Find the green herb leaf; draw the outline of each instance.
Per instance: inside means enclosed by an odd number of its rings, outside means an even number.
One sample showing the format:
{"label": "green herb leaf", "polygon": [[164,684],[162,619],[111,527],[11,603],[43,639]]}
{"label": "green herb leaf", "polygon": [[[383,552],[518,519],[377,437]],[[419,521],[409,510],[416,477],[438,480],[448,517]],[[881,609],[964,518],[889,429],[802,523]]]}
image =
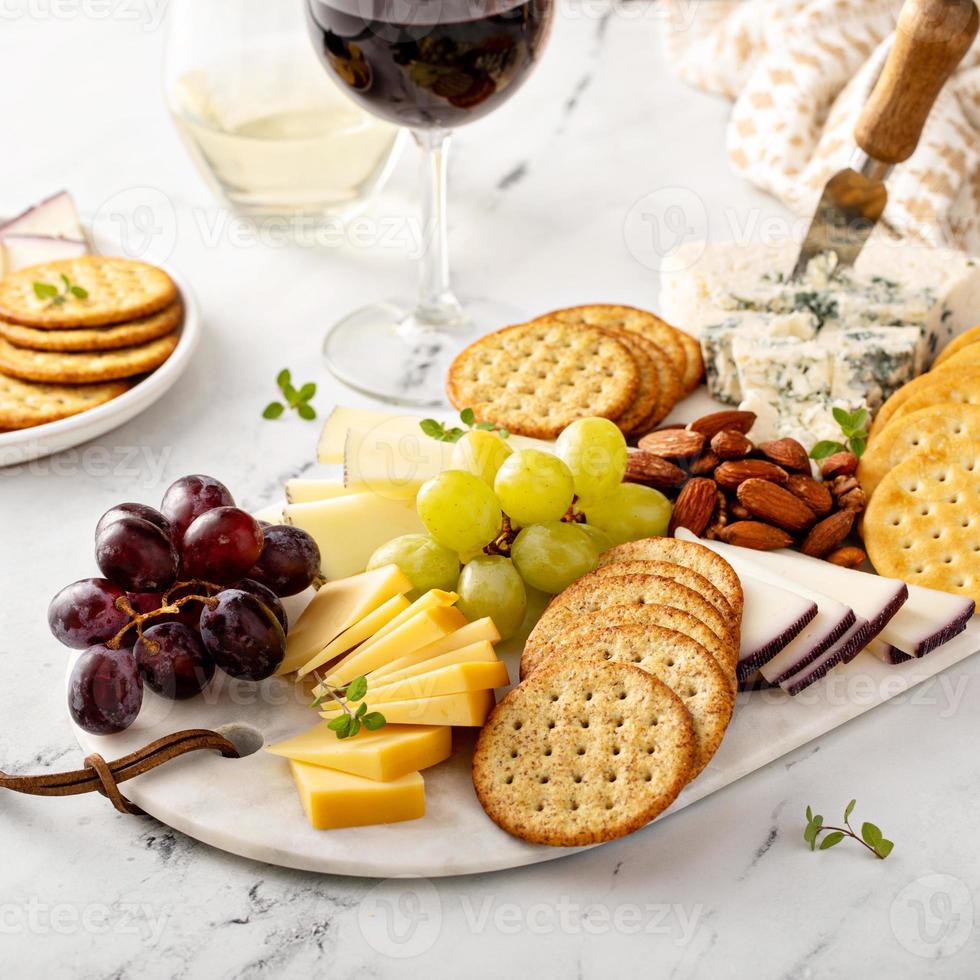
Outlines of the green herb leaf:
{"label": "green herb leaf", "polygon": [[283,369],[278,373],[276,380],[278,387],[283,390],[291,384],[291,372],[287,369]]}
{"label": "green herb leaf", "polygon": [[843,840],[846,835],[842,832],[836,831],[826,835],[820,844],[820,850],[825,850],[835,846]]}
{"label": "green herb leaf", "polygon": [[810,846],[811,850],[815,850],[815,844],[816,838],[820,831],[823,821],[823,816],[817,815],[810,820],[804,834],[804,839]]}
{"label": "green herb leaf", "polygon": [[298,397],[300,402],[308,402],[316,393],[317,387],[315,383],[306,383],[299,389]]}
{"label": "green herb leaf", "polygon": [[844,814],[844,822],[847,822],[854,809],[856,805],[856,800],[852,799],[846,808]]}
{"label": "green herb leaf", "polygon": [[365,714],[362,719],[365,728],[371,731],[377,731],[384,727],[387,723],[385,717],[382,713],[376,711]]}
{"label": "green herb leaf", "polygon": [[480,431],[493,431],[496,429],[492,423],[484,422],[479,422],[474,425],[473,428]]}
{"label": "green herb leaf", "polygon": [[806,818],[808,823],[812,821],[813,816],[811,807],[808,805],[805,812]]}
{"label": "green herb leaf", "polygon": [[354,702],[361,701],[367,693],[368,685],[366,678],[363,675],[354,680],[347,686],[346,697],[349,702]]}
{"label": "green herb leaf", "polygon": [[876,849],[882,859],[886,858],[892,851],[894,847],[894,843],[892,841],[882,838],[877,845]]}
{"label": "green herb leaf", "polygon": [[429,418],[421,420],[420,425],[423,434],[430,437],[441,441],[445,432],[444,427],[441,423],[433,419]]}
{"label": "green herb leaf", "polygon": [[460,413],[460,418],[464,425],[471,427],[475,424],[475,414],[472,408],[464,408]]}
{"label": "green herb leaf", "polygon": [[845,446],[841,443],[828,440],[821,440],[811,449],[810,458],[818,461],[828,457],[836,453],[845,451]]}
{"label": "green herb leaf", "polygon": [[70,291],[73,296],[79,299],[87,299],[89,295],[87,290],[80,286],[72,285],[70,287]]}
{"label": "green herb leaf", "polygon": [[68,276],[61,272],[60,277],[64,285],[66,291],[70,290],[71,286],[71,281]]}
{"label": "green herb leaf", "polygon": [[361,728],[361,722],[356,718],[350,719],[350,724],[346,738],[347,737],[353,737],[357,735]]}
{"label": "green herb leaf", "polygon": [[262,414],[264,419],[273,420],[280,418],[285,411],[285,407],[282,403],[274,401],[267,405]]}
{"label": "green herb leaf", "polygon": [[300,417],[305,420],[311,421],[316,419],[316,411],[312,406],[304,402],[298,405],[296,409]]}
{"label": "green herb leaf", "polygon": [[859,431],[866,431],[870,416],[867,408],[862,407],[855,411],[852,415],[853,428],[856,434]]}
{"label": "green herb leaf", "polygon": [[355,718],[359,720],[367,713],[368,707],[366,702],[361,702],[358,707],[355,713]]}
{"label": "green herb leaf", "polygon": [[33,282],[33,289],[36,296],[40,299],[52,299],[58,296],[58,290],[56,286],[50,284],[39,282]]}
{"label": "green herb leaf", "polygon": [[867,445],[867,437],[862,435],[863,436],[852,436],[849,440],[850,450],[859,458],[864,455]]}
{"label": "green herb leaf", "polygon": [[[309,403],[316,393],[317,387],[315,383],[310,382],[306,383],[298,390],[293,386],[291,373],[289,369],[283,369],[276,375],[276,383],[286,402],[285,406],[278,402],[271,403],[263,414],[266,419],[275,419],[281,417],[287,406],[296,411],[303,420],[312,420],[316,418],[316,411]],[[279,409],[272,409],[272,405],[278,405]],[[276,414],[268,414],[272,410]]]}
{"label": "green herb leaf", "polygon": [[873,824],[866,822],[862,825],[861,832],[861,836],[865,843],[872,847],[876,847],[882,840],[882,835],[880,829]]}
{"label": "green herb leaf", "polygon": [[504,439],[508,439],[510,436],[509,430],[505,428],[499,428],[497,431],[500,438]]}
{"label": "green herb leaf", "polygon": [[282,388],[283,394],[291,408],[295,408],[299,402],[298,391],[291,384],[287,384]]}
{"label": "green herb leaf", "polygon": [[335,732],[338,738],[341,739],[348,737],[353,719],[350,715],[343,713],[328,723],[328,728]]}
{"label": "green herb leaf", "polygon": [[834,407],[832,410],[832,415],[846,435],[847,430],[852,427],[852,414],[840,407]]}

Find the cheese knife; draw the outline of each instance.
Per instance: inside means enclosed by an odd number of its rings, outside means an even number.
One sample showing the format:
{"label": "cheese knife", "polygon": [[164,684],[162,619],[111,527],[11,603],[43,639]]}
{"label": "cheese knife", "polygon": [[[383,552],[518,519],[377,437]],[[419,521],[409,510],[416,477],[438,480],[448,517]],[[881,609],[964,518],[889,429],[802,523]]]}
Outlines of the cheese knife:
{"label": "cheese knife", "polygon": [[835,251],[839,265],[853,265],[888,203],[885,181],[893,166],[908,159],[914,151],[939,92],[971,46],[977,34],[979,16],[975,0],[906,0],[898,18],[893,44],[878,79],[855,125],[854,136],[858,148],[850,165],[830,178],[824,188],[790,279],[800,279],[810,260],[822,252]]}

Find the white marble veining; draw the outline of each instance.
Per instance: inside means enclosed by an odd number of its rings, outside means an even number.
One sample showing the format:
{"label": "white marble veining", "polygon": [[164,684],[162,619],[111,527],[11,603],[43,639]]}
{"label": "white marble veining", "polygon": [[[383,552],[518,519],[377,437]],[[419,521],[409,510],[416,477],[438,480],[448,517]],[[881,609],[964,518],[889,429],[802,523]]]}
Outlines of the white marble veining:
{"label": "white marble veining", "polygon": [[[980,948],[974,925],[980,893],[980,760],[975,749],[980,711],[980,659],[973,657],[907,698],[880,707],[631,839],[546,865],[490,875],[407,885],[293,872],[224,855],[155,823],[117,815],[95,796],[55,801],[0,795],[0,954],[4,976],[96,977],[462,976],[814,977],[973,977]],[[195,281],[207,331],[196,363],[165,400],[127,426],[71,454],[0,472],[0,768],[17,772],[70,769],[80,762],[63,706],[64,653],[45,633],[44,606],[57,586],[91,572],[91,530],[99,512],[120,499],[154,500],[173,477],[199,469],[225,478],[246,505],[257,505],[312,459],[316,428],[296,420],[273,425],[258,417],[282,365],[320,382],[320,411],[335,402],[364,403],[328,381],[317,357],[322,331],[333,318],[370,297],[412,290],[413,265],[392,245],[306,249],[259,243],[213,205],[169,126],[159,95],[160,30],[145,29],[157,4],[23,1],[0,5],[0,70],[5,96],[0,214],[66,183],[90,214],[127,197],[156,203],[162,236],[175,231],[172,261]],[[460,292],[498,296],[533,311],[586,300],[655,303],[655,274],[642,264],[646,240],[635,238],[634,204],[671,186],[697,232],[725,238],[784,212],[731,177],[722,158],[726,105],[686,89],[664,74],[658,50],[656,7],[564,4],[550,51],[520,97],[460,136],[453,172],[453,240]],[[808,802],[832,819],[856,795],[856,818],[876,820],[897,845],[885,863],[848,846],[814,856],[802,845],[802,810]],[[369,217],[399,221],[412,215],[413,165],[408,157]]]}

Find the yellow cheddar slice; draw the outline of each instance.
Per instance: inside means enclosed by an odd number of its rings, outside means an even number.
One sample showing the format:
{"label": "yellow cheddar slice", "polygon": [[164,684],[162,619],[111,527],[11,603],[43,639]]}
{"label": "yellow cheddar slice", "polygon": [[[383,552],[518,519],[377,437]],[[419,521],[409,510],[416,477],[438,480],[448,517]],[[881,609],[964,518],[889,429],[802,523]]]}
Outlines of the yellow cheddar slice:
{"label": "yellow cheddar slice", "polygon": [[252,515],[257,521],[264,521],[270,524],[277,525],[283,523],[283,508],[281,503],[274,505],[270,505],[253,512]]}
{"label": "yellow cheddar slice", "polygon": [[491,662],[468,662],[446,666],[411,677],[406,677],[378,687],[369,686],[368,699],[372,709],[385,702],[423,699],[472,691],[487,690],[508,686],[510,682],[506,665],[499,660]]}
{"label": "yellow cheddar slice", "polygon": [[[496,703],[493,691],[481,690],[440,696],[423,699],[385,702],[382,713],[387,721],[392,724],[460,726],[461,727],[482,727]],[[333,718],[333,712],[321,712],[322,717]],[[371,693],[369,688],[367,700],[371,701]]]}
{"label": "yellow cheddar slice", "polygon": [[411,533],[425,533],[425,529],[417,514],[414,500],[391,499],[374,492],[363,492],[324,500],[289,504],[284,509],[285,522],[307,531],[320,547],[322,572],[330,580],[351,576],[364,571],[371,556],[378,547],[396,537]]}
{"label": "yellow cheddar slice", "polygon": [[423,777],[416,771],[389,782],[382,782],[290,759],[289,764],[303,806],[313,829],[324,830],[397,822],[421,818],[425,813],[425,798]]}
{"label": "yellow cheddar slice", "polygon": [[370,688],[386,686],[397,681],[457,664],[472,663],[491,663],[498,660],[492,644],[487,641],[482,641],[465,646],[460,649],[427,659],[417,664],[392,672],[375,671],[367,676]]}
{"label": "yellow cheddar slice", "polygon": [[[329,643],[300,669],[298,676],[302,677],[309,673],[347,653],[374,636],[380,630],[410,607],[410,601],[403,595],[396,595],[342,633]],[[289,658],[289,641],[287,637],[287,661]]]}
{"label": "yellow cheddar slice", "polygon": [[486,641],[492,644],[500,641],[500,635],[491,619],[485,618],[467,624],[452,634],[426,647],[405,655],[375,670],[372,674],[372,680],[376,683],[388,674],[403,670],[447,653],[455,651],[480,641]]}
{"label": "yellow cheddar slice", "polygon": [[344,452],[344,484],[348,486],[363,485],[384,496],[415,498],[422,483],[451,467],[453,444],[427,437],[417,425],[413,433],[387,431],[379,428],[353,427],[347,431]]}
{"label": "yellow cheddar slice", "polygon": [[326,583],[317,593],[289,632],[286,657],[278,672],[284,674],[299,669],[334,639],[392,598],[410,591],[413,587],[410,579],[395,565],[389,565],[358,575]]}
{"label": "yellow cheddar slice", "polygon": [[373,733],[364,729],[355,737],[341,740],[322,721],[313,728],[297,736],[267,747],[266,751],[292,760],[337,770],[377,781],[391,781],[438,764],[452,754],[452,729],[442,726],[407,726],[389,725]]}
{"label": "yellow cheddar slice", "polygon": [[466,622],[465,617],[453,607],[439,607],[421,612],[379,640],[370,641],[355,650],[336,665],[324,679],[325,684],[340,687],[403,654],[420,648],[450,634]]}
{"label": "yellow cheddar slice", "polygon": [[335,479],[301,478],[295,478],[287,481],[285,487],[286,501],[291,504],[312,502],[351,495],[364,490],[346,487],[342,482]]}

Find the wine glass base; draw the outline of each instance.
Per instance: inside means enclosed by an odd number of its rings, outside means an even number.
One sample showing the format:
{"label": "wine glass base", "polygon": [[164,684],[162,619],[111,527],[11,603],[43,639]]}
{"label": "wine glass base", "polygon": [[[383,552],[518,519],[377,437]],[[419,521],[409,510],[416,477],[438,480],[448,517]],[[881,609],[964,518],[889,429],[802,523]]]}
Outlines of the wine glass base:
{"label": "wine glass base", "polygon": [[422,407],[446,404],[445,383],[450,363],[461,350],[483,335],[523,319],[522,313],[510,305],[488,300],[474,300],[463,304],[463,316],[443,323],[434,323],[418,318],[412,305],[395,301],[380,302],[361,308],[337,323],[324,339],[323,352],[328,369],[342,383],[374,398],[397,405]]}

